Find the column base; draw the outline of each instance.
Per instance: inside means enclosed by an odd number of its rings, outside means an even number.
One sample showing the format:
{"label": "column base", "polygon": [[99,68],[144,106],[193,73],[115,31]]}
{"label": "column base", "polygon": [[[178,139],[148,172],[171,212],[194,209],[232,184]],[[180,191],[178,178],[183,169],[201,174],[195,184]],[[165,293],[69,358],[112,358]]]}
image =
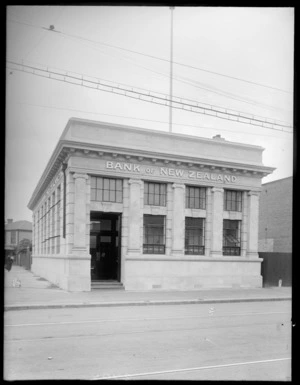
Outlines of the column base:
{"label": "column base", "polygon": [[139,249],[128,249],[127,256],[130,257],[140,257],[142,254],[141,250]]}
{"label": "column base", "polygon": [[171,255],[179,255],[184,256],[184,250],[172,250],[171,253]]}
{"label": "column base", "polygon": [[246,255],[247,258],[259,258],[259,256],[258,252],[247,252]]}
{"label": "column base", "polygon": [[212,251],[211,249],[210,253],[210,257],[217,258],[222,258],[223,256],[223,252],[221,251]]}

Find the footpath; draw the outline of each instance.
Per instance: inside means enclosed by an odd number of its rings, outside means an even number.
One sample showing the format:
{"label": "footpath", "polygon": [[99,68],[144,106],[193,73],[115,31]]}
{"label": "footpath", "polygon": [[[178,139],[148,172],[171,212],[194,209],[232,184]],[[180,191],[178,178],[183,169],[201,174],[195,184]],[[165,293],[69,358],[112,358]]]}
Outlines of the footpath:
{"label": "footpath", "polygon": [[275,287],[250,289],[244,288],[212,289],[202,289],[190,291],[138,291],[112,290],[99,289],[88,292],[68,292],[57,287],[46,280],[25,269],[22,267],[13,265],[9,273],[5,268],[4,279],[4,311],[19,310],[57,308],[124,306],[162,305],[197,304],[203,304],[237,302],[276,301],[292,300],[292,292],[291,287]]}

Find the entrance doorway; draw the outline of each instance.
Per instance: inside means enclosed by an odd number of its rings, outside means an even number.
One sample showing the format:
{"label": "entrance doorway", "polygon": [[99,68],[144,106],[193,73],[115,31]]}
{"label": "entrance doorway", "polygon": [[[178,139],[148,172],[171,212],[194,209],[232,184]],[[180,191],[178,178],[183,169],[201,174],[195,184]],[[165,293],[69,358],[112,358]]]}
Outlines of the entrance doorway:
{"label": "entrance doorway", "polygon": [[121,214],[117,213],[91,212],[90,217],[91,226],[90,233],[90,243],[91,265],[91,281],[104,280],[115,280],[120,281],[120,253],[121,249],[120,245],[121,233]]}

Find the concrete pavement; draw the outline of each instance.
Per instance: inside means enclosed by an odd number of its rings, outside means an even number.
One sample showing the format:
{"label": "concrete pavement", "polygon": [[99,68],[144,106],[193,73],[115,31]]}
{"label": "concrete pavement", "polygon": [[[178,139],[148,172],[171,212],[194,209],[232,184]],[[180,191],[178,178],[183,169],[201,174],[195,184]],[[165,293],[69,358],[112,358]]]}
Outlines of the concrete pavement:
{"label": "concrete pavement", "polygon": [[[163,305],[211,303],[242,302],[291,300],[292,295],[292,291],[290,287],[277,287],[252,289],[242,288],[214,289],[206,289],[190,291],[136,291],[114,290],[94,290],[90,292],[68,292],[61,289],[42,278],[35,275],[30,271],[18,266],[13,266],[9,272],[5,269],[5,284],[4,307],[5,311],[12,310],[39,309],[46,308],[63,308],[86,307],[114,306]],[[17,287],[17,280],[21,281],[21,286]]]}

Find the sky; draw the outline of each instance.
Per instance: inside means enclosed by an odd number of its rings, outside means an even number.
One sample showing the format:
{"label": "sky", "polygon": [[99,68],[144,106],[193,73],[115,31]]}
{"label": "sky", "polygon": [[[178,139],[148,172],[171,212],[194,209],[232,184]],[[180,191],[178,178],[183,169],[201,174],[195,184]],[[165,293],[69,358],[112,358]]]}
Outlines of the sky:
{"label": "sky", "polygon": [[209,138],[219,134],[229,141],[263,146],[263,165],[277,168],[273,173],[262,179],[263,183],[291,176],[293,172],[293,128],[294,9],[289,7],[264,8],[260,7],[177,7],[172,11],[167,7],[129,6],[29,6],[7,6],[6,41],[6,116],[5,139],[5,219],[32,221],[32,214],[27,205],[69,119],[74,117],[164,131],[169,131],[169,111],[168,107],[57,80],[22,71],[20,64],[88,78],[100,79],[116,87],[122,86],[168,96],[170,91],[171,12],[173,15],[173,96],[211,106],[215,106],[282,122],[288,127],[275,126],[266,128],[213,117],[180,109],[172,109],[172,132]]}

